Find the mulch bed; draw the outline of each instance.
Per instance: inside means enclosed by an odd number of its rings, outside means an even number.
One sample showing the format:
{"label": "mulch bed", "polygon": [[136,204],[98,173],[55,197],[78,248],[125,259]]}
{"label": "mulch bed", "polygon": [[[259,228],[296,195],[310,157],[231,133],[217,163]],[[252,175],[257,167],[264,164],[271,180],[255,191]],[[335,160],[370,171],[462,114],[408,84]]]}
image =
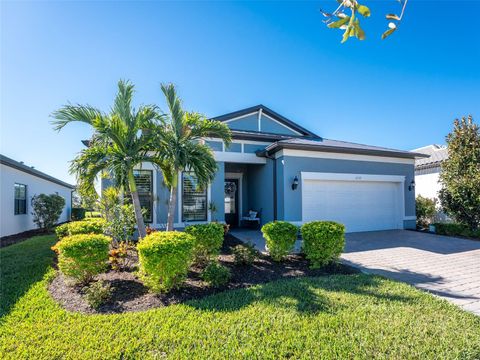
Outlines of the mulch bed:
{"label": "mulch bed", "polygon": [[16,234],[2,237],[0,239],[0,248],[1,248],[15,244],[21,242],[30,238],[34,236],[41,235],[49,235],[54,233],[52,232],[46,232],[45,230],[41,229],[33,229],[35,230],[31,230]]}
{"label": "mulch bed", "polygon": [[134,271],[110,271],[100,275],[96,278],[109,283],[113,288],[111,300],[96,310],[92,309],[82,297],[82,287],[73,287],[66,284],[64,276],[59,273],[51,283],[48,288],[53,298],[69,311],[87,313],[118,313],[140,311],[181,303],[191,300],[200,298],[230,289],[237,289],[281,279],[305,276],[315,276],[337,274],[351,274],[359,272],[348,266],[341,264],[334,264],[315,270],[309,269],[307,260],[302,255],[289,255],[285,262],[277,263],[273,261],[267,255],[260,255],[255,261],[253,265],[235,265],[233,256],[230,248],[242,243],[231,236],[227,235],[219,259],[221,264],[231,269],[232,277],[228,284],[219,288],[212,288],[200,278],[201,268],[192,268],[185,282],[181,288],[173,290],[166,294],[154,294],[149,291],[136,276]]}

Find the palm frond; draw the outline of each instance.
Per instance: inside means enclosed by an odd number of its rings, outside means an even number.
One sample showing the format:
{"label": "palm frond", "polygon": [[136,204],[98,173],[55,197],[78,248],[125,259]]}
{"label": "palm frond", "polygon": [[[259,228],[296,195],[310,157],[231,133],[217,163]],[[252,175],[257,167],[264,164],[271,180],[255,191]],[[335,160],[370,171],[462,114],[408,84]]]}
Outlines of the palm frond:
{"label": "palm frond", "polygon": [[230,128],[224,123],[219,121],[211,120],[206,119],[204,116],[197,113],[187,113],[186,116],[187,120],[190,124],[190,135],[192,139],[196,139],[205,137],[209,137],[220,138],[224,143],[228,147],[232,141]]}
{"label": "palm frond", "polygon": [[51,115],[55,120],[52,121],[55,130],[59,131],[66,125],[71,122],[82,122],[90,124],[98,117],[104,116],[101,111],[89,105],[71,104],[67,104],[62,107]]}
{"label": "palm frond", "polygon": [[182,136],[184,113],[180,99],[177,95],[175,85],[170,83],[171,84],[161,84],[161,88],[164,95],[166,99],[169,110],[169,115],[170,125],[172,129],[178,138]]}
{"label": "palm frond", "polygon": [[132,110],[131,106],[134,90],[134,85],[129,82],[124,80],[119,80],[118,85],[118,91],[114,103],[112,110],[112,113],[114,113],[128,125],[132,122]]}

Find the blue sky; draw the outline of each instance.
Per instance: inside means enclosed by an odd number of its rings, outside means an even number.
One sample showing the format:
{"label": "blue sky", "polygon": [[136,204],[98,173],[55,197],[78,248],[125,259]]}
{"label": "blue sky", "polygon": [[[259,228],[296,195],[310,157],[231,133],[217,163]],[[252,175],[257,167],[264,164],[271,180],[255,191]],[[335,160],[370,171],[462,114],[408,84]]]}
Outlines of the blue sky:
{"label": "blue sky", "polygon": [[454,118],[470,114],[480,122],[480,43],[478,36],[480,1],[410,1],[405,18],[398,32],[384,42],[378,39],[387,26],[384,14],[398,10],[396,1],[364,1],[372,10],[372,17],[363,21],[368,40],[360,42],[353,38],[341,46],[341,32],[324,28],[319,8],[334,9],[335,0],[299,2],[1,2],[1,114],[0,152],[74,184],[74,178],[68,174],[68,163],[82,147],[80,140],[90,137],[90,129],[82,124],[74,124],[59,133],[52,131],[50,114],[67,101],[90,104],[108,111],[114,96],[118,79],[130,79],[136,86],[136,103],[156,103],[163,107],[159,84],[163,82],[176,82],[186,108],[214,116],[262,103],[324,137],[402,149],[410,149],[432,143],[443,143]]}

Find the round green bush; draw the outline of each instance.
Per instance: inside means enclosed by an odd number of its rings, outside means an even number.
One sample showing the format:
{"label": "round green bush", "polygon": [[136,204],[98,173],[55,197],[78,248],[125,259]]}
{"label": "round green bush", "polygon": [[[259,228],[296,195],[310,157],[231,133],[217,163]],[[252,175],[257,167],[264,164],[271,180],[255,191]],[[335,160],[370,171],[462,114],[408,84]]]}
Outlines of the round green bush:
{"label": "round green bush", "polygon": [[210,223],[206,224],[190,225],[185,228],[185,232],[191,235],[195,238],[194,255],[194,262],[202,264],[208,262],[213,257],[219,254],[224,238],[224,228],[222,224],[218,223]]}
{"label": "round green bush", "polygon": [[166,292],[182,283],[187,273],[193,257],[193,249],[195,245],[195,238],[189,234],[182,232],[170,231],[172,232],[154,232],[142,239],[137,246],[139,256],[140,270],[140,274],[145,285],[155,292]]}
{"label": "round green bush", "polygon": [[65,223],[61,225],[59,225],[55,228],[55,232],[57,237],[59,240],[69,235],[68,229],[69,225],[69,223]]}
{"label": "round green bush", "polygon": [[261,230],[266,240],[266,244],[269,252],[273,260],[280,261],[293,250],[294,245],[297,238],[298,229],[297,226],[285,221],[274,221],[264,225]]}
{"label": "round green bush", "polygon": [[58,252],[58,267],[63,274],[76,280],[81,283],[89,282],[94,276],[106,270],[108,262],[110,238],[106,236],[98,234],[81,234],[79,235],[67,236],[57,243],[55,247]]}
{"label": "round green bush", "polygon": [[71,222],[68,225],[68,235],[87,234],[103,234],[104,228],[106,223],[104,219],[98,218],[93,219]]}
{"label": "round green bush", "polygon": [[215,261],[211,261],[206,267],[203,271],[201,276],[203,280],[210,284],[211,286],[215,287],[219,287],[224,285],[228,283],[231,277],[231,273],[229,269]]}
{"label": "round green bush", "polygon": [[337,261],[344,248],[345,242],[345,225],[331,221],[314,221],[302,225],[301,230],[303,241],[303,250],[308,260],[310,260],[310,268],[318,268],[332,262]]}

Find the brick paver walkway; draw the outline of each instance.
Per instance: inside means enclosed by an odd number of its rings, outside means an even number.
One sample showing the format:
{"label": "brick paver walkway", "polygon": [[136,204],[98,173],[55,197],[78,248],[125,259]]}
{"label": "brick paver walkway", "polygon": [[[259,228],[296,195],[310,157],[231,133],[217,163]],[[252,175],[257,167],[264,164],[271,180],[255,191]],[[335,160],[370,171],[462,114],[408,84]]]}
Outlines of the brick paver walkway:
{"label": "brick paver walkway", "polygon": [[382,231],[346,234],[346,247],[342,259],[345,263],[355,266],[367,272],[381,275],[396,280],[408,283],[420,289],[425,290],[446,299],[468,311],[480,315],[480,241],[476,241],[402,230],[394,230],[390,231]]}

